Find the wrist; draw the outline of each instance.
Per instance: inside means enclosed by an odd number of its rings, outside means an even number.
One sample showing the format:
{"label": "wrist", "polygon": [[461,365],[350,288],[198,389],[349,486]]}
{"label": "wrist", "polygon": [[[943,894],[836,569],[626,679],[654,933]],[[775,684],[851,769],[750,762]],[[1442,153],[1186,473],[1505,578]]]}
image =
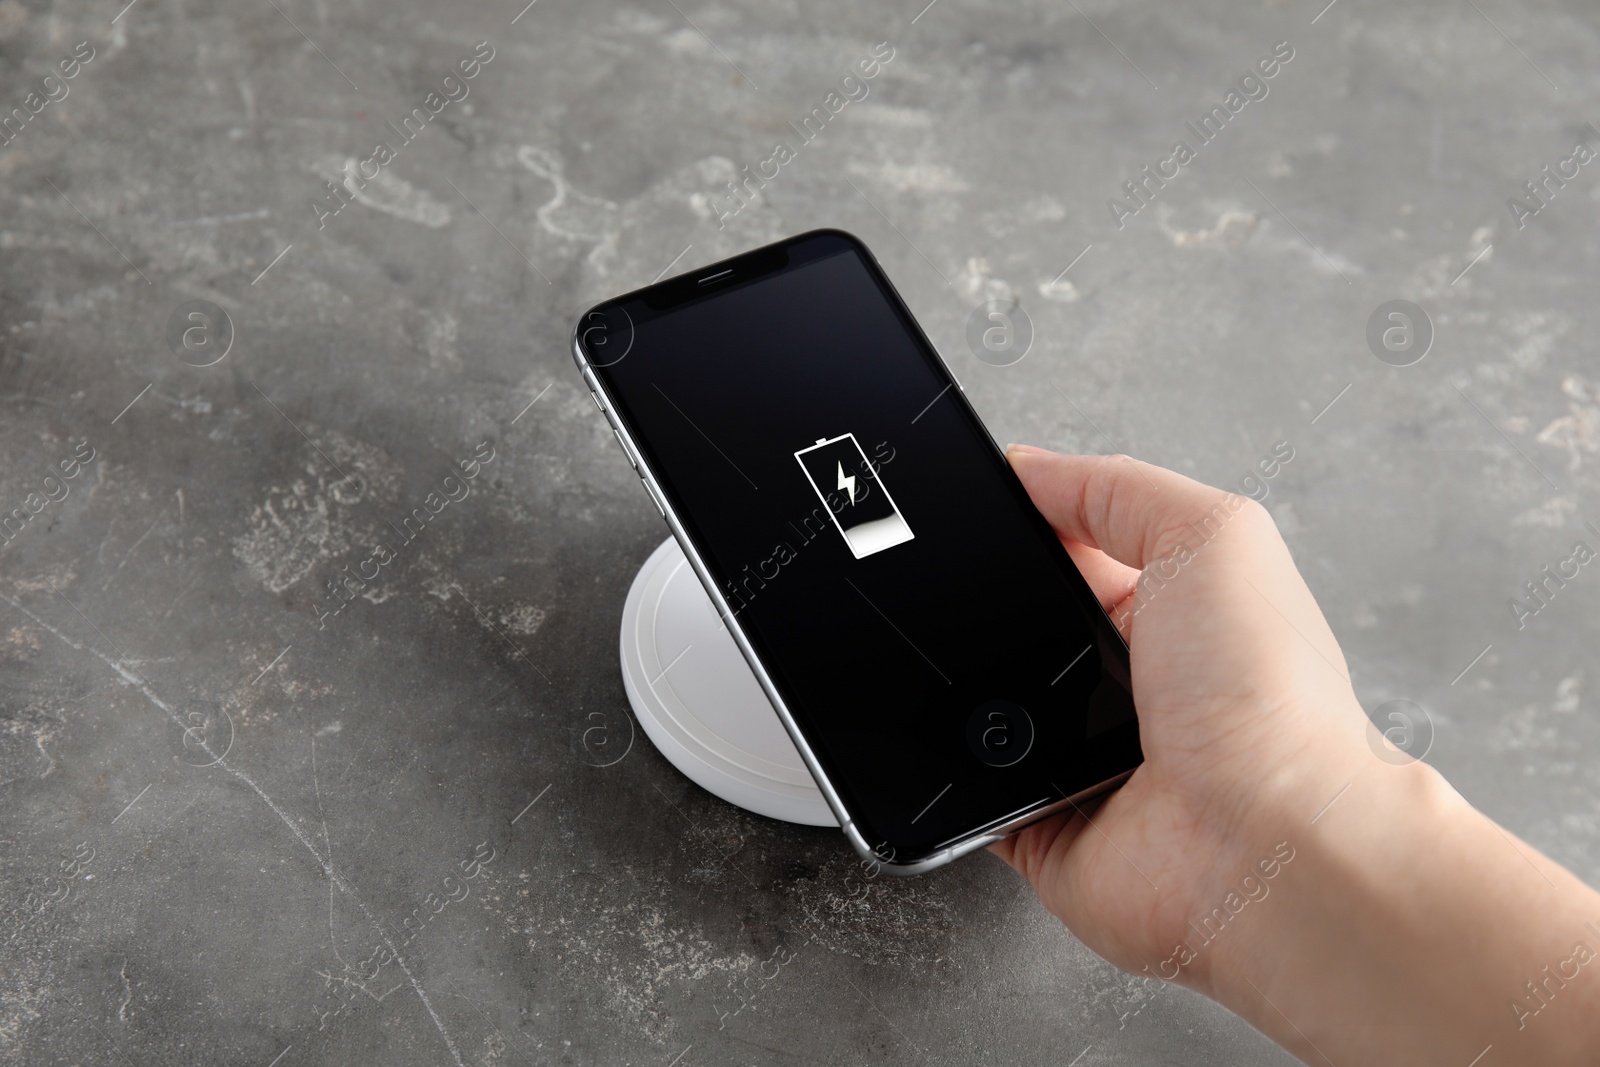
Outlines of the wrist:
{"label": "wrist", "polygon": [[[1215,955],[1207,975],[1208,993],[1309,1062],[1339,1056],[1334,1046],[1350,1049],[1344,1038],[1384,1023],[1383,1005],[1391,995],[1426,1016],[1430,1006],[1417,1003],[1410,980],[1427,951],[1411,906],[1432,899],[1421,873],[1436,869],[1432,851],[1468,816],[1449,803],[1442,780],[1423,763],[1397,767],[1352,755],[1352,761],[1334,775],[1311,774],[1275,795],[1272,835],[1292,843],[1297,858],[1279,879],[1270,905]],[[1376,1062],[1381,1042],[1364,1049],[1366,1062]],[[1434,1019],[1412,1019],[1421,1031],[1434,1029]],[[1463,1065],[1479,1050],[1460,1058]]]}
{"label": "wrist", "polygon": [[[1392,767],[1362,747],[1342,774],[1313,774],[1281,784],[1275,815],[1265,816],[1252,836],[1263,842],[1286,841],[1294,852],[1251,922],[1236,924],[1237,936],[1221,940],[1200,978],[1206,991],[1308,1062],[1344,1061],[1468,1064],[1493,1045],[1481,1067],[1501,1062],[1594,1063],[1600,1041],[1600,896],[1476,811],[1432,768],[1420,763]],[[1579,942],[1597,955],[1586,964],[1577,962]],[[1319,762],[1325,769],[1339,764],[1329,755]]]}

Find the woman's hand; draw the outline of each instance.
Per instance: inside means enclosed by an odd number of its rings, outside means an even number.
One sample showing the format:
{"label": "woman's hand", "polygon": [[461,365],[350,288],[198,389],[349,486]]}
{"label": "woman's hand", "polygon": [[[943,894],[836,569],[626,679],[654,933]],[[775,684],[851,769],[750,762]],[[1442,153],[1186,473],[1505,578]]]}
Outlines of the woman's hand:
{"label": "woman's hand", "polygon": [[[1600,1063],[1600,895],[1471,809],[1435,772],[1386,745],[1361,711],[1337,642],[1267,512],[1256,503],[1123,456],[1063,456],[1015,444],[1007,451],[1012,466],[1128,640],[1145,763],[1103,803],[1034,824],[991,848],[1031,882],[1043,903],[1092,949],[1123,969],[1195,987],[1240,1013],[1309,1063],[1396,1063],[1495,1064]],[[1530,996],[1522,984],[1574,955],[1574,942],[1585,939],[1598,958],[1544,1002]],[[1521,992],[1530,1014],[1520,1018],[1512,1004]]]}

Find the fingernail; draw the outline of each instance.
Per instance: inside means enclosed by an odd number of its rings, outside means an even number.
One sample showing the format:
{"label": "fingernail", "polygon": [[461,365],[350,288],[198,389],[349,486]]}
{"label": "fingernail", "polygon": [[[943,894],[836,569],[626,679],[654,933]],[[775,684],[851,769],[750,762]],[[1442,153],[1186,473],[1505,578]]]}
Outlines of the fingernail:
{"label": "fingernail", "polygon": [[1006,452],[1008,456],[1013,453],[1036,454],[1047,454],[1048,450],[1034,446],[1024,444],[1012,443],[1007,445]]}

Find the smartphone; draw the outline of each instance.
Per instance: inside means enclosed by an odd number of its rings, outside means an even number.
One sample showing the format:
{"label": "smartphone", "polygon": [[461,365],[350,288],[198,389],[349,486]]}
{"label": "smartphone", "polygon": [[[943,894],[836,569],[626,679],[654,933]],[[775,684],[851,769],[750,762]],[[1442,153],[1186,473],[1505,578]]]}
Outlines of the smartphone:
{"label": "smartphone", "polygon": [[1118,784],[1142,761],[1126,644],[865,244],[839,230],[818,230],[784,240],[607,301],[582,314],[573,333],[573,355],[594,397],[790,735],[854,849],[881,869],[902,875],[927,871]]}

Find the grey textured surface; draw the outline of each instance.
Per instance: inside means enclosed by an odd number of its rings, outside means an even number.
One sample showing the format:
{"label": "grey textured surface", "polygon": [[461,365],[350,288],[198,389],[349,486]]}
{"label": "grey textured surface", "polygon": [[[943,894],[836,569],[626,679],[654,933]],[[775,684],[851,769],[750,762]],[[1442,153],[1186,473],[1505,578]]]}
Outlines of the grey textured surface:
{"label": "grey textured surface", "polygon": [[[1592,882],[1600,877],[1594,651],[1600,579],[1587,566],[1520,630],[1508,601],[1600,523],[1600,365],[1595,353],[1600,166],[1588,165],[1519,230],[1506,198],[1595,132],[1600,15],[1591,4],[1292,2],[937,4],[574,2],[501,3],[139,0],[134,5],[0,0],[0,114],[8,114],[80,40],[96,54],[0,151],[0,508],[23,507],[81,441],[96,458],[0,546],[0,1062],[25,1064],[715,1064],[775,1063],[1280,1064],[1288,1058],[1241,1022],[1184,991],[1120,974],[1081,948],[998,862],[982,854],[919,880],[862,882],[840,835],[747,817],[689,784],[633,733],[617,667],[616,634],[627,583],[665,531],[571,367],[567,331],[587,303],[793,231],[838,224],[871,243],[999,438],[1135,455],[1229,485],[1282,440],[1296,450],[1266,498],[1347,651],[1364,704],[1415,700],[1437,728],[1430,756],[1474,802]],[[1281,39],[1295,58],[1121,229],[1107,203]],[[485,39],[496,56],[348,207],[319,224],[311,203]],[[965,319],[980,301],[1017,297],[1038,332],[1027,359],[995,369],[966,352]],[[1438,331],[1425,360],[1396,369],[1367,350],[1367,317],[1388,299],[1415,300]],[[179,361],[165,338],[172,310],[197,298],[226,309],[236,335],[226,359],[203,369]],[[790,130],[880,40],[895,58],[812,144]],[[495,456],[411,545],[387,532],[484,441]],[[726,181],[785,139],[798,150],[757,200],[718,227]],[[318,624],[327,586],[389,536],[397,556],[352,604]]]}

